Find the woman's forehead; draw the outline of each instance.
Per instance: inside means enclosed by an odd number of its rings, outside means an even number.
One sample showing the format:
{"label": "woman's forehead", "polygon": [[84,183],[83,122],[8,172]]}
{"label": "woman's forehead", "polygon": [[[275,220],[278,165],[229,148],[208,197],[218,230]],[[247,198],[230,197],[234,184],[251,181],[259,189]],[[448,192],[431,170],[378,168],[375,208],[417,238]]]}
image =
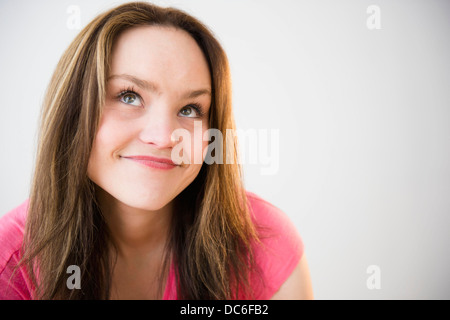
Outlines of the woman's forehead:
{"label": "woman's forehead", "polygon": [[129,29],[120,34],[113,47],[111,58],[111,64],[110,75],[125,74],[131,75],[137,78],[159,83],[163,86],[168,85],[177,85],[189,83],[191,87],[211,87],[210,74],[208,64],[202,51],[196,42],[186,31],[172,27],[158,26],[141,26]]}

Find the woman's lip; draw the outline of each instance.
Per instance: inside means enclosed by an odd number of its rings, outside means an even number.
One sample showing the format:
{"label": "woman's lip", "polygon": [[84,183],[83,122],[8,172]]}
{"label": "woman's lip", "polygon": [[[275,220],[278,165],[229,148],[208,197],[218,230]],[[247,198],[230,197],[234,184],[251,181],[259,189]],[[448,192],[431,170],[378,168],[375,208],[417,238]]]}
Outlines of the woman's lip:
{"label": "woman's lip", "polygon": [[179,165],[174,163],[171,159],[154,157],[150,156],[136,155],[138,156],[120,156],[123,158],[131,160],[140,163],[149,167],[160,169],[170,169],[174,168]]}

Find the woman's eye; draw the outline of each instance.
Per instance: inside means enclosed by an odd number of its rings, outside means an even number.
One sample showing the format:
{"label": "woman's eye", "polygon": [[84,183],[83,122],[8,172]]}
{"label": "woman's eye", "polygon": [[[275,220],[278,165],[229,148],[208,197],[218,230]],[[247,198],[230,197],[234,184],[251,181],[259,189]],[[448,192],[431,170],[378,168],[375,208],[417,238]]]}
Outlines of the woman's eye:
{"label": "woman's eye", "polygon": [[180,114],[184,117],[199,117],[199,113],[200,114],[197,107],[190,105],[191,106],[187,106],[183,107],[180,111]]}
{"label": "woman's eye", "polygon": [[130,93],[125,93],[121,95],[120,99],[123,103],[135,106],[140,106],[142,103],[140,98],[137,94],[129,92]]}

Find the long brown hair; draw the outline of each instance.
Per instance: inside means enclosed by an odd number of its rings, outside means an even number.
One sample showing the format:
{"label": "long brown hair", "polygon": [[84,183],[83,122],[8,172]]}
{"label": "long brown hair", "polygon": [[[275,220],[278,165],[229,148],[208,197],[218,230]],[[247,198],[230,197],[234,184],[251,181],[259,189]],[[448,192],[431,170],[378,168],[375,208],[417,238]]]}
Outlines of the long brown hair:
{"label": "long brown hair", "polygon": [[[196,41],[203,52],[209,65],[212,83],[212,101],[209,126],[224,132],[228,129],[235,129],[231,105],[231,85],[228,62],[223,49],[209,30],[198,20],[177,9],[160,7],[146,3],[135,2],[122,5],[98,16],[81,31],[65,52],[57,66],[48,88],[42,109],[38,151],[30,197],[30,202],[24,237],[22,262],[26,265],[35,287],[34,297],[40,299],[108,299],[110,294],[113,260],[107,250],[110,240],[107,226],[97,203],[94,184],[87,176],[88,161],[105,97],[105,85],[108,73],[113,43],[120,33],[127,29],[142,25],[158,25],[174,27],[187,31]],[[177,294],[180,299],[230,299],[238,297],[237,292],[245,293],[241,297],[251,297],[249,287],[249,274],[254,266],[251,245],[258,240],[248,209],[241,168],[237,163],[237,141],[222,144],[223,155],[231,147],[234,152],[234,164],[203,164],[198,177],[175,200],[176,207],[164,265],[172,263],[176,266]],[[79,265],[81,273],[81,290],[69,290],[66,285],[67,275],[66,270],[69,265]]]}

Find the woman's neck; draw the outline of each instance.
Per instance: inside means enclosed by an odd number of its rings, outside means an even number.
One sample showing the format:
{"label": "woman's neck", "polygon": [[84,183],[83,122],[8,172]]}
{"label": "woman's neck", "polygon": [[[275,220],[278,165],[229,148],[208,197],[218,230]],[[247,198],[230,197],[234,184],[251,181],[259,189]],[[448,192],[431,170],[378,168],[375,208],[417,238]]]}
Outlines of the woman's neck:
{"label": "woman's neck", "polygon": [[114,249],[111,257],[114,264],[112,274],[111,293],[111,299],[162,299],[164,284],[168,271],[164,262],[166,254],[165,250],[170,228],[173,206],[172,202],[157,211],[149,211],[131,207],[119,201],[103,190],[98,190],[97,197],[99,204],[109,230]]}
{"label": "woman's neck", "polygon": [[119,201],[103,190],[99,190],[97,194],[100,207],[109,229],[112,240],[118,252],[119,257],[128,260],[145,260],[163,253],[169,233],[173,207],[171,203],[156,211],[150,211],[131,207]]}

